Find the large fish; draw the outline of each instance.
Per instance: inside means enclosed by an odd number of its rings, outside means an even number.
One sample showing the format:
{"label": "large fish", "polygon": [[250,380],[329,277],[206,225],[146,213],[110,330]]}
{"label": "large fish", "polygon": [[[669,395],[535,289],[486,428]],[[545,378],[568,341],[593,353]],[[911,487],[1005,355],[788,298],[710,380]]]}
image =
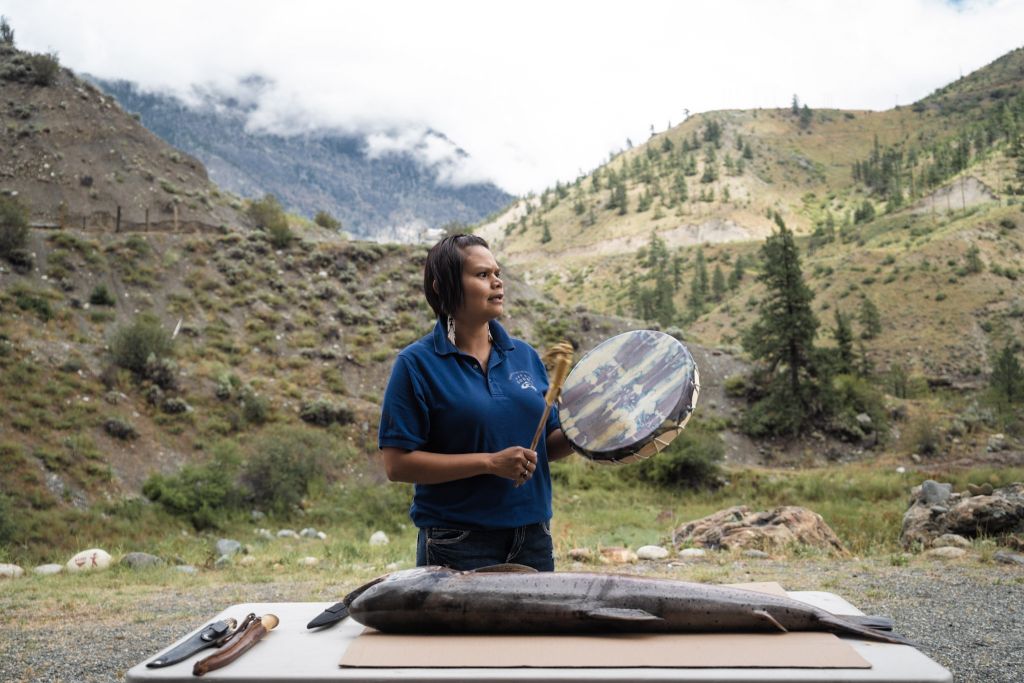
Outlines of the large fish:
{"label": "large fish", "polygon": [[742,589],[664,579],[597,573],[541,573],[516,565],[501,565],[480,570],[462,572],[440,567],[423,567],[391,573],[357,589],[343,599],[350,615],[360,623],[384,632],[433,634],[438,633],[739,632],[825,631],[892,643],[911,644],[905,638],[880,630],[892,627],[886,618],[841,616],[789,598]]}

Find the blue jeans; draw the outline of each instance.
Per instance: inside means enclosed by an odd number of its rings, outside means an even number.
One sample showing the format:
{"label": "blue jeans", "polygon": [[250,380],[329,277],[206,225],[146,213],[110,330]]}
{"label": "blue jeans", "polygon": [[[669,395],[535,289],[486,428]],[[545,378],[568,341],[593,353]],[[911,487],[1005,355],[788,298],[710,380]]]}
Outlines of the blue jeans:
{"label": "blue jeans", "polygon": [[463,571],[504,563],[516,563],[532,567],[540,571],[554,571],[554,554],[549,521],[510,529],[492,530],[466,530],[434,527],[419,529],[417,544],[417,566],[440,565]]}

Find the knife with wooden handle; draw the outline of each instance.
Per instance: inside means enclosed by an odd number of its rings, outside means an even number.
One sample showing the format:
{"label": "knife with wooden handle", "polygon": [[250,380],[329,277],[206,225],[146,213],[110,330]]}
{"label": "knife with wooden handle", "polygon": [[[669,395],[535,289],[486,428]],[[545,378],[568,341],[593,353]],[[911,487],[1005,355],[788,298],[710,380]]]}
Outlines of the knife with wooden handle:
{"label": "knife with wooden handle", "polygon": [[252,647],[280,622],[274,614],[267,614],[261,617],[256,617],[249,622],[242,632],[234,637],[219,651],[195,663],[192,675],[201,676],[210,671],[226,666],[238,658]]}

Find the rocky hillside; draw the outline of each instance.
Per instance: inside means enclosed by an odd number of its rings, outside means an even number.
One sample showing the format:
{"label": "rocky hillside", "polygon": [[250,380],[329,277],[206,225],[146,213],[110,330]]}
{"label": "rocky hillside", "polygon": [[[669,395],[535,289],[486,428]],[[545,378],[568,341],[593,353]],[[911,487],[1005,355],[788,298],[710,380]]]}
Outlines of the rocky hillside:
{"label": "rocky hillside", "polygon": [[[474,223],[506,206],[513,198],[490,182],[454,186],[443,181],[439,167],[425,163],[407,152],[370,155],[365,136],[324,131],[286,136],[250,130],[246,125],[254,106],[235,96],[204,92],[199,103],[188,105],[172,96],[142,91],[130,82],[93,79],[107,93],[140,118],[140,122],[163,139],[201,160],[220,187],[245,197],[259,197],[268,192],[276,195],[289,210],[312,219],[318,211],[326,211],[341,220],[344,229],[355,236],[380,240],[421,241],[424,230],[453,222]],[[443,135],[431,131],[421,144],[439,143],[445,147],[453,146]],[[246,86],[254,91],[268,84],[252,78]]]}
{"label": "rocky hillside", "polygon": [[[805,274],[816,294],[815,307],[822,322],[821,341],[827,346],[836,310],[856,321],[868,301],[879,310],[881,330],[865,339],[866,352],[877,369],[900,366],[940,383],[977,384],[989,370],[994,349],[1024,334],[1024,219],[1018,194],[1022,191],[1020,131],[1024,130],[1024,50],[1017,50],[914,105],[882,112],[813,110],[795,100],[791,109],[707,112],[619,154],[596,171],[519,202],[478,230],[531,282],[562,302],[578,302],[602,312],[647,317],[683,327],[688,338],[715,346],[738,346],[741,332],[752,322],[761,292],[755,281],[759,241],[772,230],[775,211],[802,237]],[[656,285],[649,252],[667,249],[672,305],[653,312],[648,304]]]}
{"label": "rocky hillside", "polygon": [[[174,230],[249,225],[238,199],[216,187],[199,160],[165,143],[120,108],[116,101],[68,70],[46,62],[6,44],[0,48],[0,195],[17,196],[27,206],[33,224],[103,230],[160,228]],[[43,78],[39,69],[49,70]]]}

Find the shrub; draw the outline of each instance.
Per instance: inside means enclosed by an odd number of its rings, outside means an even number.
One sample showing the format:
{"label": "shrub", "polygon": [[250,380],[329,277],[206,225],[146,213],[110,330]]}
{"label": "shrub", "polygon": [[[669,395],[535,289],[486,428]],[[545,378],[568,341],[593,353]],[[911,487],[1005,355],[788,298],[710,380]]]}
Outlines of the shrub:
{"label": "shrub", "polygon": [[32,74],[32,82],[37,85],[44,86],[50,86],[55,82],[60,71],[60,63],[56,52],[32,54],[28,59]]}
{"label": "shrub", "polygon": [[270,402],[266,397],[258,395],[250,388],[246,388],[242,393],[241,400],[242,412],[246,421],[252,424],[261,425],[267,421],[270,409]]}
{"label": "shrub", "polygon": [[122,440],[133,440],[138,438],[138,434],[132,425],[128,423],[114,418],[110,418],[104,424],[104,430],[112,437]]}
{"label": "shrub", "polygon": [[90,294],[89,301],[91,305],[102,306],[114,306],[116,301],[105,285],[101,284],[95,287]]}
{"label": "shrub", "polygon": [[49,321],[53,316],[53,311],[49,303],[48,299],[41,295],[28,290],[23,290],[15,292],[15,303],[21,310],[34,312],[43,322]]}
{"label": "shrub", "polygon": [[14,506],[10,497],[6,494],[0,491],[0,547],[4,547],[13,542],[18,533],[18,529],[15,522]]}
{"label": "shrub", "polygon": [[128,327],[119,327],[114,333],[110,341],[110,350],[114,363],[118,366],[129,370],[140,376],[144,376],[149,358],[159,359],[169,355],[173,349],[173,341],[170,334],[164,329],[157,318],[150,314],[139,314]]}
{"label": "shrub", "polygon": [[300,418],[305,422],[319,426],[325,427],[335,423],[344,425],[352,422],[354,418],[352,411],[342,404],[335,404],[322,399],[317,400],[303,404],[300,410]]}
{"label": "shrub", "polygon": [[27,242],[29,233],[27,209],[15,198],[0,196],[0,257],[9,259],[16,252],[23,250]]}
{"label": "shrub", "polygon": [[294,236],[289,228],[288,221],[283,208],[279,201],[272,194],[267,194],[261,199],[252,201],[246,211],[257,227],[267,231],[269,240],[274,247],[278,249],[287,248]]}
{"label": "shrub", "polygon": [[219,527],[219,518],[227,511],[238,506],[241,501],[241,492],[235,484],[240,458],[236,446],[230,442],[223,441],[214,446],[212,459],[209,463],[185,465],[176,475],[168,476],[158,474],[151,476],[143,486],[143,494],[152,501],[159,504],[173,514],[186,517],[197,530]]}
{"label": "shrub", "polygon": [[724,455],[724,444],[717,434],[700,424],[692,424],[675,438],[665,450],[639,463],[635,471],[640,478],[655,484],[668,487],[707,488],[716,488],[719,484],[721,472],[720,463]]}
{"label": "shrub", "polygon": [[242,478],[248,489],[253,503],[277,513],[286,513],[299,504],[308,493],[311,483],[327,463],[333,446],[329,438],[317,432],[299,427],[281,427],[269,429],[253,445],[250,456],[243,469]]}
{"label": "shrub", "polygon": [[317,225],[330,230],[340,230],[342,223],[327,211],[321,210],[316,213],[314,221]]}

